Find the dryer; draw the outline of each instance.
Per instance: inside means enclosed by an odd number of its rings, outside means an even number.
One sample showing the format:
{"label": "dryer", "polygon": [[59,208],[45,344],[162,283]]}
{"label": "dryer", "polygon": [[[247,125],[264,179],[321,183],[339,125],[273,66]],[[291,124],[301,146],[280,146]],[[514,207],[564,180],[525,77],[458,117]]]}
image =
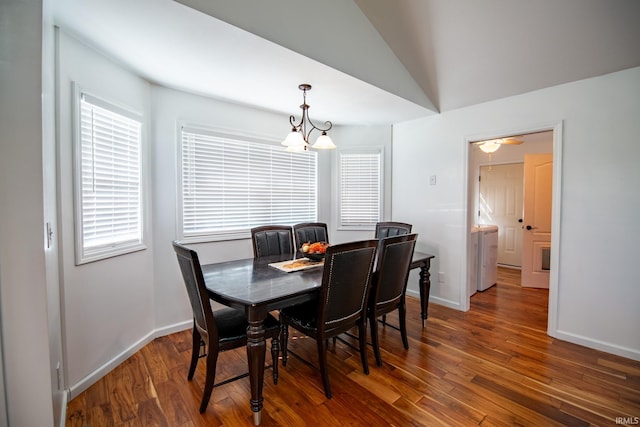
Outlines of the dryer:
{"label": "dryer", "polygon": [[478,239],[479,231],[478,227],[472,227],[469,235],[468,254],[468,276],[467,280],[468,286],[468,295],[473,296],[476,292],[478,288],[478,262],[479,254]]}
{"label": "dryer", "polygon": [[478,227],[478,269],[477,282],[478,284],[477,291],[484,291],[497,283],[497,259],[498,237],[498,227],[494,225],[484,225]]}

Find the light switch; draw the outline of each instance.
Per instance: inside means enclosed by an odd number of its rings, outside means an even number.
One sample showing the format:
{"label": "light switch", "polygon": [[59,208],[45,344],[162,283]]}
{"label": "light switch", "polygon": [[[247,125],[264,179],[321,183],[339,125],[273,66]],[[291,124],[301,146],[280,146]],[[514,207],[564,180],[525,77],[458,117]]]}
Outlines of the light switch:
{"label": "light switch", "polygon": [[431,175],[430,178],[430,185],[436,185],[436,175]]}

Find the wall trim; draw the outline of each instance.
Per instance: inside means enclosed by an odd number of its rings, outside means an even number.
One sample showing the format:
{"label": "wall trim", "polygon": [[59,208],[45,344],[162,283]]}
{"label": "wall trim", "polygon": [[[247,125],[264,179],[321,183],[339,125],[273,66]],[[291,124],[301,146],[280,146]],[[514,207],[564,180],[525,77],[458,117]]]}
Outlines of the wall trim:
{"label": "wall trim", "polygon": [[60,413],[60,417],[58,421],[57,426],[62,427],[66,426],[67,405],[69,401],[69,393],[65,392],[66,393],[62,393],[62,401],[61,403],[62,405]]}
{"label": "wall trim", "polygon": [[[152,341],[157,338],[192,328],[192,320],[188,320],[153,330],[139,340],[92,372],[77,383],[68,388],[66,400],[69,402],[98,381],[134,354]],[[64,406],[66,409],[66,401]]]}
{"label": "wall trim", "polygon": [[[449,300],[433,296],[429,296],[429,303],[434,303],[440,305],[460,311],[462,311],[460,304],[456,301]],[[419,291],[409,289],[406,290],[406,295],[415,298],[419,300],[420,298]]]}
{"label": "wall trim", "polygon": [[602,341],[560,330],[556,330],[556,339],[569,342],[586,347],[638,361],[640,361],[640,350],[616,345],[611,343]]}
{"label": "wall trim", "polygon": [[444,306],[450,308],[454,309],[458,311],[464,311],[459,301],[454,301],[437,297],[432,296],[429,298],[429,302]]}
{"label": "wall trim", "polygon": [[466,136],[462,139],[466,148],[464,152],[466,166],[463,185],[465,198],[464,205],[466,216],[466,226],[464,240],[467,251],[463,268],[466,279],[462,282],[461,293],[461,300],[467,299],[459,304],[466,310],[470,308],[470,296],[468,292],[468,258],[469,236],[468,231],[473,224],[473,214],[470,210],[469,199],[470,192],[469,183],[470,142],[487,139],[547,131],[553,131],[553,164],[552,199],[551,264],[549,283],[549,288],[547,332],[549,336],[557,338],[557,331],[558,314],[560,310],[558,298],[558,293],[560,270],[559,262],[561,249],[561,235],[562,181],[563,119],[540,123],[504,130]]}

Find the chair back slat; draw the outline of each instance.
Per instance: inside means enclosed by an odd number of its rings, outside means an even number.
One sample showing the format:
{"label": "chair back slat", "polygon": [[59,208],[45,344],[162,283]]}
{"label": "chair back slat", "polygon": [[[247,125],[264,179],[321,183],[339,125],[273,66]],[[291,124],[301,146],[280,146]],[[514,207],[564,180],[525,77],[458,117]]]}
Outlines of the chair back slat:
{"label": "chair back slat", "polygon": [[176,253],[180,269],[192,309],[195,325],[201,333],[206,334],[212,343],[217,341],[217,328],[214,320],[210,302],[206,288],[204,278],[198,257],[197,252],[190,249],[176,242],[173,242],[173,247]]}
{"label": "chair back slat", "polygon": [[314,243],[315,242],[325,242],[329,243],[328,229],[326,223],[301,223],[293,226],[296,241],[295,243],[298,251],[303,243],[308,242]]}
{"label": "chair back slat", "polygon": [[378,255],[371,298],[377,304],[384,304],[397,303],[404,294],[406,290],[407,281],[409,274],[411,262],[416,242],[416,234],[407,234],[381,239],[378,251]]}
{"label": "chair back slat", "polygon": [[251,229],[252,241],[254,257],[257,258],[275,255],[290,255],[293,257],[294,251],[293,232],[290,226],[269,225],[258,227]]}
{"label": "chair back slat", "polygon": [[378,238],[383,238],[401,235],[410,234],[412,229],[412,225],[407,223],[399,222],[379,222],[376,224],[375,237]]}
{"label": "chair back slat", "polygon": [[358,317],[366,315],[366,305],[375,259],[375,254],[377,246],[377,239],[331,246],[328,248],[325,257],[325,263],[322,286],[320,293],[319,315],[319,329],[331,330],[346,324],[354,324]]}

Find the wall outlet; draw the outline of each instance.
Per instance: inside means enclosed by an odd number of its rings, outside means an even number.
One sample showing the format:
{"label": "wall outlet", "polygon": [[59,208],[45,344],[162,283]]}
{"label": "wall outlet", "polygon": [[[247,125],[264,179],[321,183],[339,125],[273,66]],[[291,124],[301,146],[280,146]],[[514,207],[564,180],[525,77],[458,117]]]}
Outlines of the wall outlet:
{"label": "wall outlet", "polygon": [[444,283],[445,281],[445,273],[443,272],[439,272],[438,275],[438,279],[439,283]]}
{"label": "wall outlet", "polygon": [[430,185],[436,185],[436,175],[431,175],[429,181]]}

